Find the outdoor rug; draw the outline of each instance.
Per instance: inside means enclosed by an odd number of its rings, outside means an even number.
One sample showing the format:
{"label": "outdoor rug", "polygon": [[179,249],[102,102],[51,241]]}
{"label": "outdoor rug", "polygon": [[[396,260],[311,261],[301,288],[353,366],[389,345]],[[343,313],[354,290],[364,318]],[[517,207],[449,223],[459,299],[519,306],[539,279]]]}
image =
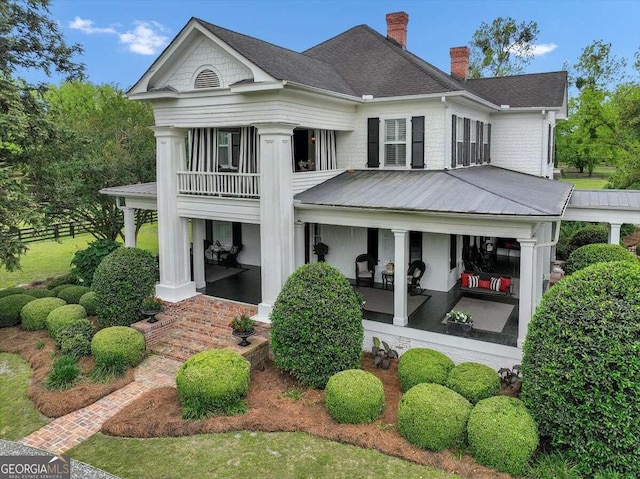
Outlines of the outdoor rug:
{"label": "outdoor rug", "polygon": [[245,268],[238,268],[221,266],[217,265],[206,265],[206,271],[205,278],[206,282],[214,282],[222,279],[239,273],[248,270]]}
{"label": "outdoor rug", "polygon": [[[467,297],[462,297],[453,309],[457,311],[462,311],[471,314],[473,321],[473,328],[483,330],[495,332],[502,332],[502,331],[514,308],[514,305],[483,300]],[[446,317],[442,322],[446,324]]]}
{"label": "outdoor rug", "polygon": [[[362,294],[365,304],[363,309],[367,311],[383,313],[393,315],[394,311],[393,295],[394,291],[367,287],[354,287],[354,290]],[[407,311],[409,316],[416,311],[422,304],[431,297],[423,293],[422,295],[408,295]]]}

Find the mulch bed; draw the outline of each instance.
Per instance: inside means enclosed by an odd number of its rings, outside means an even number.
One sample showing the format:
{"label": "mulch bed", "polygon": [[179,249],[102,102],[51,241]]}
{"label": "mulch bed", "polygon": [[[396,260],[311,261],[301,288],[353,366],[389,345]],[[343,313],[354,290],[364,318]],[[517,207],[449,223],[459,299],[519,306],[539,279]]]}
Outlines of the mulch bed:
{"label": "mulch bed", "polygon": [[[478,464],[470,456],[459,451],[430,452],[411,446],[395,429],[398,403],[402,395],[398,378],[396,361],[387,371],[372,367],[372,357],[366,354],[362,362],[362,368],[373,373],[382,380],[385,390],[386,407],[380,419],[371,424],[361,425],[345,425],[336,423],[327,412],[324,405],[324,392],[302,387],[289,375],[281,372],[270,362],[263,371],[256,370],[252,372],[248,401],[248,413],[238,416],[216,416],[201,420],[183,420],[176,389],[169,387],[154,389],[127,406],[103,425],[102,432],[114,436],[143,438],[192,435],[242,430],[273,432],[301,431],[326,439],[377,450],[385,454],[398,457],[454,473],[466,478],[481,479],[510,478],[508,474],[502,474]],[[302,397],[298,400],[285,396],[286,392],[299,391]]]}
{"label": "mulch bed", "polygon": [[[32,374],[28,394],[41,414],[52,418],[56,418],[87,406],[132,382],[134,377],[133,370],[129,370],[124,376],[115,381],[104,384],[85,381],[65,390],[50,390],[45,387],[44,383],[54,361],[55,344],[46,331],[36,331],[32,332],[24,331],[19,327],[3,328],[0,333],[0,351],[18,354],[30,364]],[[83,357],[79,362],[83,376],[89,373],[94,367],[94,361],[92,357]]]}

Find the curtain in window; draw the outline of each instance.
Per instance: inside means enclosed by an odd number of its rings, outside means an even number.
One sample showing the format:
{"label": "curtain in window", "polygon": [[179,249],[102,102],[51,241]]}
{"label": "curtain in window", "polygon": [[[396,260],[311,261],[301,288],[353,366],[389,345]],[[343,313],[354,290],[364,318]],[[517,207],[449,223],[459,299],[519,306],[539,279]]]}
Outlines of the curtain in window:
{"label": "curtain in window", "polygon": [[336,140],[335,130],[328,130],[314,129],[315,144],[316,171],[337,169]]}
{"label": "curtain in window", "polygon": [[218,128],[194,128],[189,131],[189,158],[188,171],[195,172],[212,172],[217,171],[217,155],[218,143],[217,139],[218,133]]}
{"label": "curtain in window", "polygon": [[258,144],[259,146],[257,131],[256,127],[242,127],[240,130],[240,146],[238,164],[238,173],[258,173],[258,164],[257,160],[258,156]]}

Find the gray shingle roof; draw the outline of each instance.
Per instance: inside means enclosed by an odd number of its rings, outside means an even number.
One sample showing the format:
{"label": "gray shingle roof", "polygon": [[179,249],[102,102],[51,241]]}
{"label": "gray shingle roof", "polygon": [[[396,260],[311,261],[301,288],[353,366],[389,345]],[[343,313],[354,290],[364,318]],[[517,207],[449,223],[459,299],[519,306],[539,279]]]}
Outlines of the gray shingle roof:
{"label": "gray shingle roof", "polygon": [[572,190],[569,184],[485,165],[457,170],[433,171],[402,171],[366,170],[347,172],[296,195],[295,199],[303,204],[360,208],[369,208],[405,211],[516,216],[545,216],[558,217],[562,216]]}
{"label": "gray shingle roof", "polygon": [[466,80],[467,90],[497,105],[508,105],[512,107],[557,107],[562,106],[567,86],[567,71],[519,75],[514,76],[473,79]]}

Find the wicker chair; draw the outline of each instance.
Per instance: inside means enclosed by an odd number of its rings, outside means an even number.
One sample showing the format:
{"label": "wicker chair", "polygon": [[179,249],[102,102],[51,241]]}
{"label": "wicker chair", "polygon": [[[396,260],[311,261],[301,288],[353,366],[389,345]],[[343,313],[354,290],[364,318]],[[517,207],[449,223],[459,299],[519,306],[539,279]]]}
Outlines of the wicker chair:
{"label": "wicker chair", "polygon": [[227,252],[220,254],[220,260],[219,264],[228,267],[226,268],[233,267],[241,267],[237,260],[237,256],[242,249],[242,245],[235,245]]}
{"label": "wicker chair", "polygon": [[414,260],[409,266],[407,273],[407,281],[410,295],[417,295],[422,293],[422,289],[420,285],[420,281],[426,270],[426,266],[424,262],[419,260]]}
{"label": "wicker chair", "polygon": [[356,286],[360,285],[360,281],[369,282],[369,286],[373,287],[374,283],[375,271],[375,265],[376,261],[371,255],[367,254],[361,254],[355,258],[355,264]]}

